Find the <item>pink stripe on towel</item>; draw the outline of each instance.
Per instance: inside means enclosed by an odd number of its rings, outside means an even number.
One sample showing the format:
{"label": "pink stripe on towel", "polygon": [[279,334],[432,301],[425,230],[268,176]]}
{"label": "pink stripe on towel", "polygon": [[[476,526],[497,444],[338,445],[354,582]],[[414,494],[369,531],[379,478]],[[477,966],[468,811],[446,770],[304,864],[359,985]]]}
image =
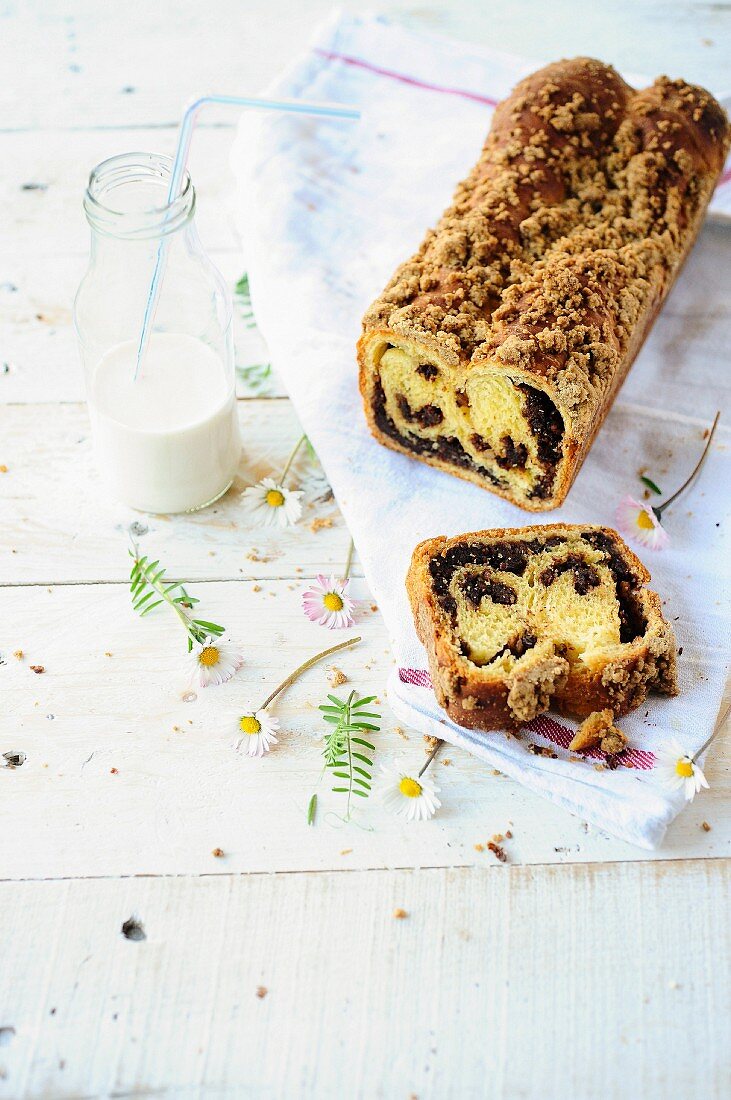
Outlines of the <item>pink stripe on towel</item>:
{"label": "pink stripe on towel", "polygon": [[399,668],[398,671],[399,678],[402,682],[430,689],[432,688],[432,682],[428,671],[408,668]]}
{"label": "pink stripe on towel", "polygon": [[381,76],[423,89],[439,93],[457,96],[492,107],[496,106],[498,101],[494,98],[476,93],[463,89],[435,84],[392,70],[386,69],[362,59],[315,47],[315,52],[329,60],[336,60],[348,65],[364,69]]}

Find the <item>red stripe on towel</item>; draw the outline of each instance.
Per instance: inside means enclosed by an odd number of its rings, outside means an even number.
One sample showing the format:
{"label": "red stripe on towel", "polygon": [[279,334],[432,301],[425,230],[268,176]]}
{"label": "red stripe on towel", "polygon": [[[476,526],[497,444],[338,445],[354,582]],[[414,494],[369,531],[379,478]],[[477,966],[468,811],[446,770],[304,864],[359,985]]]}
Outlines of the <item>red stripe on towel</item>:
{"label": "red stripe on towel", "polygon": [[408,85],[435,92],[457,96],[492,107],[497,106],[497,100],[491,97],[472,92],[468,90],[435,84],[423,81],[409,75],[380,67],[362,59],[319,48],[315,48],[314,52],[330,60],[336,60],[348,65],[366,70],[376,74]]}
{"label": "red stripe on towel", "polygon": [[[574,736],[574,732],[547,715],[541,715],[526,724],[523,728],[566,750]],[[639,749],[628,748],[617,758],[621,766],[641,770],[653,770],[655,763],[655,755],[651,752]],[[432,682],[428,671],[409,668],[398,668],[400,682],[432,690]],[[598,749],[593,749],[580,754],[584,758],[602,762],[606,760],[606,755]]]}
{"label": "red stripe on towel", "polygon": [[433,685],[428,671],[408,668],[399,668],[398,671],[399,678],[402,682],[425,688],[431,689]]}
{"label": "red stripe on towel", "polygon": [[[567,749],[574,736],[574,732],[562,725],[547,715],[540,715],[527,724],[524,728],[541,736],[562,748]],[[644,770],[652,770],[655,762],[654,754],[644,750],[628,748],[618,758],[621,766]],[[606,761],[606,754],[597,749],[591,749],[579,754],[584,758],[600,761]]]}

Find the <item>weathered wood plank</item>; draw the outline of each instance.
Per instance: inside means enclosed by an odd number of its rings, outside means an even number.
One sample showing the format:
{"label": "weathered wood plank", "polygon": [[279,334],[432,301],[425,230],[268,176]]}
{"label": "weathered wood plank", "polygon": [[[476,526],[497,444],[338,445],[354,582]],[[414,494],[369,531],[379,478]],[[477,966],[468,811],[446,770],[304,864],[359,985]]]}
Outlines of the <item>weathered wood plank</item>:
{"label": "weathered wood plank", "polygon": [[1,12],[0,59],[4,70],[18,69],[19,54],[24,60],[19,75],[24,94],[20,100],[12,87],[3,87],[0,102],[4,129],[144,126],[151,123],[176,123],[185,104],[195,96],[211,92],[254,95],[304,46],[314,23],[330,11],[329,0],[314,0],[302,7],[278,0],[268,6],[231,3],[202,6],[192,0],[182,0],[172,9],[168,4],[135,5],[133,11],[99,6],[85,0],[78,0],[72,5],[54,0],[30,0],[19,7],[7,7]]}
{"label": "weathered wood plank", "polygon": [[[4,270],[6,280],[0,283],[0,331],[3,335],[0,353],[0,404],[27,403],[79,402],[85,401],[84,379],[72,322],[72,307],[77,288],[86,268],[86,255],[47,256],[40,260],[32,255],[8,258]],[[237,363],[241,368],[251,363],[268,362],[268,357],[260,336],[245,324],[241,307],[234,302],[234,336]],[[214,251],[209,256],[232,290],[243,273],[243,261],[238,251]],[[274,374],[257,390],[246,384],[246,376],[239,371],[237,385],[239,395],[244,398],[258,392],[267,396],[283,396],[285,392]]]}
{"label": "weathered wood plank", "polygon": [[[5,884],[0,887],[0,937],[8,947],[0,973],[0,1019],[6,1030],[0,1053],[0,1097],[180,1096],[405,1097],[472,1097],[604,1100],[695,1096],[720,1100],[728,1086],[727,1002],[730,956],[729,939],[718,932],[728,923],[731,868],[727,861],[582,867],[437,870]],[[147,938],[130,942],[119,929],[134,913]]]}
{"label": "weathered wood plank", "polygon": [[[345,690],[378,695],[385,719],[377,740],[377,764],[401,756],[418,767],[427,751],[420,734],[399,729],[382,697],[392,658],[382,621],[366,599],[353,632],[330,632],[303,619],[297,582],[262,580],[258,582],[213,582],[193,587],[205,615],[223,623],[244,648],[246,664],[231,684],[198,692],[198,700],[186,703],[185,643],[178,625],[160,609],[141,622],[132,612],[124,584],[0,589],[2,715],[0,719],[0,753],[23,751],[28,760],[16,770],[0,769],[0,878],[102,875],[206,873],[370,867],[490,865],[496,857],[473,847],[510,828],[506,850],[511,863],[646,859],[646,853],[609,838],[489,770],[475,758],[449,748],[441,754],[451,765],[433,764],[433,776],[442,790],[443,809],[430,823],[406,826],[385,812],[378,794],[359,806],[354,824],[342,825],[342,802],[322,776],[321,735],[324,727],[316,708],[329,689],[325,665],[314,669],[273,708],[285,731],[277,748],[262,761],[234,754],[237,715],[254,706],[303,659],[357,631],[365,641],[334,661],[349,678]],[[727,855],[731,849],[729,754],[719,743],[709,757],[708,776],[711,786],[674,824],[658,857]],[[320,798],[316,828],[306,827],[306,805],[315,790]],[[224,860],[211,857],[216,846],[227,852]],[[29,666],[42,665],[46,672],[36,676]]]}
{"label": "weathered wood plank", "polygon": [[[82,206],[83,196],[91,169],[105,158],[130,150],[173,154],[177,134],[174,129],[157,129],[153,127],[128,131],[105,129],[67,133],[57,131],[2,133],[0,139],[4,159],[3,196],[13,214],[3,223],[3,255],[10,258],[10,267],[30,254],[38,264],[46,257],[87,254],[89,233]],[[191,148],[190,169],[198,197],[196,221],[203,244],[209,250],[238,250],[240,246],[234,228],[232,210],[224,197],[232,191],[232,178],[228,163],[228,153],[235,130],[201,127]],[[2,279],[13,278],[4,263]]]}
{"label": "weathered wood plank", "polygon": [[[117,131],[75,135],[72,143],[61,134],[52,139],[44,132],[0,136],[0,144],[8,148],[9,194],[13,195],[0,288],[0,324],[4,336],[0,357],[0,402],[81,401],[85,394],[71,318],[74,295],[86,265],[88,234],[81,207],[86,174],[99,157],[124,148]],[[641,355],[624,388],[625,399],[647,400],[653,390],[648,364],[662,362],[662,400],[665,407],[686,410],[687,356],[692,355],[693,369],[699,390],[707,384],[720,394],[725,383],[717,368],[724,354],[723,336],[731,310],[724,284],[712,276],[726,255],[728,231],[726,225],[706,225],[652,332],[645,355]],[[195,141],[192,173],[199,192],[198,217],[204,244],[231,287],[245,268],[245,241],[241,247],[233,225],[233,182],[227,167],[232,130],[203,130]],[[235,332],[240,362],[251,361],[244,329],[238,318]],[[148,130],[149,147],[161,149],[158,132]],[[43,182],[47,190],[22,191],[23,183]],[[59,141],[49,161],[49,141]],[[275,382],[270,392],[281,395],[283,389]]]}
{"label": "weathered wood plank", "polygon": [[[87,408],[78,405],[0,406],[0,463],[8,468],[0,477],[0,584],[124,580],[128,574],[127,550],[130,528],[143,550],[161,558],[173,576],[184,575],[191,579],[313,576],[319,572],[342,571],[350,539],[320,467],[303,446],[288,479],[289,488],[298,485],[306,492],[304,512],[298,526],[284,531],[257,527],[243,512],[240,495],[245,487],[264,476],[280,474],[301,430],[288,401],[256,400],[238,402],[244,450],[236,484],[220,502],[194,515],[166,517],[141,514],[111,500],[93,463]],[[313,533],[309,527],[323,525]]]}
{"label": "weathered wood plank", "polygon": [[[21,5],[5,5],[0,12],[0,66],[19,75],[0,87],[0,112],[4,128],[126,126],[175,121],[190,97],[212,91],[242,94],[257,94],[304,46],[315,24],[331,11],[331,0],[309,0],[305,6],[286,0],[270,0],[265,4],[220,3],[206,7],[195,0],[178,0],[173,11],[164,3],[115,9],[86,0],[27,0]],[[575,0],[555,0],[548,20],[541,0],[526,0],[520,5],[445,4],[442,0],[424,0],[414,9],[392,0],[383,0],[378,9],[416,28],[438,32],[540,60],[583,54],[598,56],[629,72],[665,72],[704,83],[718,91],[729,90],[727,56],[728,15],[723,5],[686,1],[668,6],[658,0],[647,0],[640,9],[630,0],[617,0],[609,6],[583,5],[578,16]],[[370,4],[350,0],[348,10],[368,10]]]}
{"label": "weathered wood plank", "polygon": [[[6,259],[0,290],[0,327],[3,339],[0,354],[0,404],[24,402],[83,401],[85,394],[75,335],[71,322],[73,299],[86,265],[86,253],[39,257],[31,253]],[[725,353],[724,333],[728,331],[731,307],[724,285],[713,278],[728,246],[728,229],[720,225],[706,225],[680,277],[676,292],[671,294],[653,329],[645,354],[641,354],[622,391],[621,400],[649,400],[655,379],[650,364],[662,361],[662,402],[665,407],[688,412],[685,390],[688,356],[692,355],[693,369],[700,389],[707,387],[720,395],[731,396],[731,381],[719,375],[718,365]],[[245,268],[241,253],[233,250],[213,250],[209,255],[232,288]],[[242,322],[240,309],[234,309],[237,361],[242,365],[257,357],[258,350]],[[277,379],[267,386],[267,394],[283,396],[284,392]],[[239,393],[244,396],[251,392],[239,380]],[[690,329],[692,349],[687,344]]]}

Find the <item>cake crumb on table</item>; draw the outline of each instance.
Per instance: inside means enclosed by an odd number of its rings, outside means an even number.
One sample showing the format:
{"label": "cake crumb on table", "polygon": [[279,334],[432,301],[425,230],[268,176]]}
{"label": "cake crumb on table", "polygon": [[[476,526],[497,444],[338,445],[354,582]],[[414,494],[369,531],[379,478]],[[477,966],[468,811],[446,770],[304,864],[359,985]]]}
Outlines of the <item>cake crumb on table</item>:
{"label": "cake crumb on table", "polygon": [[405,909],[396,907],[393,912],[393,917],[400,920],[408,917],[408,913]]}
{"label": "cake crumb on table", "polygon": [[485,851],[484,850],[484,845],[480,843],[475,843],[474,847],[476,851],[481,852]]}
{"label": "cake crumb on table", "polygon": [[432,735],[428,735],[424,734],[423,739],[427,747],[428,751],[432,751],[437,745],[440,739]]}
{"label": "cake crumb on table", "polygon": [[329,682],[332,687],[337,687],[347,682],[348,678],[342,670],[334,666],[329,669],[327,675]]}
{"label": "cake crumb on table", "polygon": [[262,985],[258,985],[256,989],[256,997],[259,999],[263,999],[267,996],[268,992],[268,988]]}
{"label": "cake crumb on table", "polygon": [[500,845],[492,841],[489,841],[486,846],[496,857],[500,862],[507,863],[507,855]]}
{"label": "cake crumb on table", "polygon": [[706,821],[704,820],[701,824],[701,828],[706,832],[710,832],[712,828],[710,824]]}
{"label": "cake crumb on table", "polygon": [[320,530],[326,528],[331,528],[333,525],[333,521],[331,517],[315,517],[309,525],[311,531],[315,533]]}
{"label": "cake crumb on table", "polygon": [[24,658],[24,654],[22,650],[23,649],[19,649],[15,651],[14,651],[13,655],[16,659],[21,660]]}
{"label": "cake crumb on table", "polygon": [[30,665],[30,670],[37,674],[41,674],[45,672],[45,667],[41,665]]}
{"label": "cake crumb on table", "polygon": [[217,847],[212,850],[212,855],[217,858],[222,858],[224,855],[224,851],[219,847]]}

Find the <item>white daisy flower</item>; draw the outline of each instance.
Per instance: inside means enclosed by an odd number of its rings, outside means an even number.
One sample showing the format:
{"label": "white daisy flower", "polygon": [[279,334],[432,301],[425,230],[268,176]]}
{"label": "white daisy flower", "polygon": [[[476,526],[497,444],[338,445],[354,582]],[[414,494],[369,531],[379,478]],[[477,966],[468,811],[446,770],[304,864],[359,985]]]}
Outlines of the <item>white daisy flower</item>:
{"label": "white daisy flower", "polygon": [[672,739],[669,743],[657,751],[657,763],[655,769],[658,779],[665,788],[674,791],[683,790],[686,799],[691,800],[701,789],[710,787],[702,770],[692,757],[685,753],[681,745],[676,739]]}
{"label": "white daisy flower", "polygon": [[412,776],[401,766],[401,762],[389,765],[382,765],[381,769],[387,779],[382,798],[384,806],[396,814],[405,817],[407,821],[426,820],[433,816],[441,805],[437,795],[439,788],[423,776],[416,778]]}
{"label": "white daisy flower", "polygon": [[323,575],[318,575],[315,580],[302,594],[302,604],[305,615],[312,621],[332,629],[339,629],[352,626],[354,621],[353,614],[356,602],[349,596],[350,580],[337,579],[332,575],[329,579]]}
{"label": "white daisy flower", "polygon": [[295,524],[301,516],[302,510],[301,498],[304,494],[299,490],[288,490],[271,478],[266,477],[256,484],[245,489],[242,495],[245,508],[251,517],[263,525],[285,527]]}
{"label": "white daisy flower", "polygon": [[239,727],[243,735],[236,744],[236,749],[246,753],[251,756],[262,757],[278,740],[275,734],[279,729],[279,720],[269,715],[263,709],[243,716],[239,720]]}
{"label": "white daisy flower", "polygon": [[244,658],[240,651],[231,645],[211,640],[202,645],[195,645],[189,657],[191,672],[191,680],[194,685],[202,688],[212,685],[220,685],[231,679],[234,674],[244,663]]}
{"label": "white daisy flower", "polygon": [[617,526],[622,534],[635,539],[643,545],[654,550],[659,550],[665,548],[671,539],[663,527],[652,508],[641,503],[629,495],[625,495],[617,507],[615,515]]}

